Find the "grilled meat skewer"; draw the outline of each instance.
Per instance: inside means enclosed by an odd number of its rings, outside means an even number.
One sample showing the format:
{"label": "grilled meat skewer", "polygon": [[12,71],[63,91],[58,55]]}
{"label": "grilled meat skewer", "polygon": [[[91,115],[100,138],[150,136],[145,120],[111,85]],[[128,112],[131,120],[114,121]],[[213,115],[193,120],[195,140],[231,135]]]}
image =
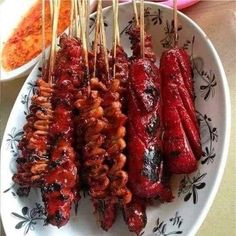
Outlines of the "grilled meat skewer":
{"label": "grilled meat skewer", "polygon": [[160,68],[163,81],[162,85],[163,95],[163,115],[165,132],[163,137],[164,139],[164,150],[167,166],[170,172],[177,174],[190,173],[197,169],[197,161],[201,156],[202,151],[201,146],[199,128],[196,116],[194,104],[194,97],[191,66],[189,57],[184,49],[174,48],[163,53],[160,64]]}
{"label": "grilled meat skewer", "polygon": [[68,222],[70,215],[70,211],[73,203],[77,204],[80,197],[79,194],[79,163],[77,155],[74,148],[74,137],[75,133],[74,128],[74,117],[73,110],[75,99],[76,101],[77,87],[82,83],[83,69],[81,43],[79,40],[63,35],[60,40],[60,49],[56,57],[56,63],[54,75],[55,77],[55,90],[52,102],[54,111],[54,117],[53,122],[50,127],[50,134],[53,144],[50,160],[48,166],[48,171],[43,179],[44,184],[42,190],[43,202],[44,200],[47,216],[47,222],[60,227],[64,225]]}

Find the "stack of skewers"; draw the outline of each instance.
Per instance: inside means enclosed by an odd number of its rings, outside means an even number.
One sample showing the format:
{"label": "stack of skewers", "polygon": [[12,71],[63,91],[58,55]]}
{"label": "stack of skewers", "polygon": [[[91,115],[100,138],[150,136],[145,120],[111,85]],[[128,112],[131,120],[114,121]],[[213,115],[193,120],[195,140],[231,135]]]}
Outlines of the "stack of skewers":
{"label": "stack of skewers", "polygon": [[146,207],[151,200],[159,198],[162,203],[172,201],[173,197],[169,182],[172,174],[185,174],[197,170],[197,161],[201,155],[200,134],[195,112],[192,74],[189,56],[178,45],[176,3],[174,11],[175,33],[175,46],[161,55],[160,71],[155,64],[156,56],[152,48],[151,35],[145,32],[144,15],[144,0],[140,1],[139,15],[135,0],[133,2],[136,24],[129,32],[133,54],[129,59],[122,46],[120,40],[118,18],[118,0],[113,0],[113,46],[111,51],[107,50],[102,10],[102,0],[98,1],[94,43],[90,51],[88,44],[88,23],[89,1],[71,0],[71,24],[68,35],[64,34],[60,37],[58,52],[56,46],[56,40],[60,0],[55,0],[51,2],[52,26],[52,43],[49,59],[43,58],[43,72],[37,83],[37,94],[32,97],[32,103],[19,147],[21,154],[17,159],[17,172],[12,179],[21,186],[21,193],[27,195],[32,187],[40,188],[45,206],[47,222],[58,227],[65,225],[69,220],[73,203],[77,206],[80,199],[80,190],[85,188],[88,192],[95,209],[95,213],[103,229],[108,230],[116,220],[117,210],[121,209],[130,231],[139,234],[146,224]]}

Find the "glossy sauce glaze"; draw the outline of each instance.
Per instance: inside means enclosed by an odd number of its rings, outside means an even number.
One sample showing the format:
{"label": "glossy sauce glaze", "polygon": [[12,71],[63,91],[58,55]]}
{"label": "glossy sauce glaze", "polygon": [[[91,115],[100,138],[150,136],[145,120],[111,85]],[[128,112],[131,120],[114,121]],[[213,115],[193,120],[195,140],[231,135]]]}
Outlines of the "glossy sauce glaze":
{"label": "glossy sauce glaze", "polygon": [[130,75],[128,106],[128,116],[129,120],[128,127],[128,152],[129,156],[128,161],[129,184],[131,189],[136,196],[143,198],[153,198],[159,196],[164,201],[170,201],[172,198],[172,194],[170,190],[163,180],[164,175],[162,139],[161,138],[163,130],[161,124],[162,120],[161,99],[160,95],[161,81],[159,71],[155,64],[147,59],[140,59],[133,62],[131,66]]}
{"label": "glossy sauce glaze", "polygon": [[201,147],[199,128],[195,111],[192,72],[190,59],[186,52],[182,49],[175,48],[164,52],[161,58],[160,64],[160,68],[163,84],[162,82],[163,105],[163,113],[164,127],[165,131],[163,136],[164,146],[164,155],[168,170],[173,173],[178,174],[184,174],[194,172],[197,168],[197,161],[201,156],[202,152]]}
{"label": "glossy sauce glaze", "polygon": [[147,222],[146,209],[146,202],[143,200],[135,196],[133,196],[132,201],[123,208],[123,213],[124,219],[127,224],[130,231],[136,233],[136,235],[139,235],[141,231],[145,226]]}
{"label": "glossy sauce glaze", "polygon": [[53,225],[60,227],[66,224],[70,217],[70,212],[73,201],[76,205],[80,197],[79,196],[79,160],[74,148],[75,141],[74,118],[74,110],[73,110],[75,99],[76,101],[77,87],[81,81],[80,74],[82,70],[81,65],[82,58],[80,41],[70,37],[63,35],[60,41],[60,46],[61,48],[58,53],[56,62],[54,94],[52,101],[54,113],[54,120],[50,128],[50,135],[53,142],[50,158],[48,174],[44,176],[44,185],[42,189],[43,198],[47,214],[47,221]]}
{"label": "glossy sauce glaze", "polygon": [[[10,71],[19,67],[30,61],[30,60],[34,58],[41,52],[42,48],[42,5],[41,0],[37,0],[18,25],[15,30],[7,41],[3,46],[2,53],[2,66],[6,71]],[[66,29],[69,24],[70,20],[70,14],[71,0],[62,0],[61,3],[59,22],[58,29],[58,34],[60,34]],[[47,47],[51,41],[51,21],[49,1],[45,1],[45,42]]]}

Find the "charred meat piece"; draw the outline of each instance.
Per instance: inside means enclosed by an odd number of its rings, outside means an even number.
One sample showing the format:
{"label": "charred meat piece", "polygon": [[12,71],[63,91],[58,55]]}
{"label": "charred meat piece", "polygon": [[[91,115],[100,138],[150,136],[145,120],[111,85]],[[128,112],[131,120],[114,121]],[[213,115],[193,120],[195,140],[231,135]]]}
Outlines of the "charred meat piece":
{"label": "charred meat piece", "polygon": [[160,93],[161,86],[160,75],[157,67],[149,59],[140,59],[133,62],[130,69],[129,95],[128,104],[128,117],[129,121],[128,126],[128,155],[129,153],[128,163],[129,185],[133,193],[137,196],[143,198],[149,198],[160,197],[161,200],[165,201],[169,201],[172,199],[172,195],[171,191],[164,180],[164,176],[163,167],[164,169],[162,140],[161,138],[163,130],[162,125],[162,103]]}
{"label": "charred meat piece", "polygon": [[51,165],[48,174],[44,178],[45,185],[42,189],[43,200],[45,204],[45,209],[47,213],[47,222],[53,225],[60,227],[66,224],[69,220],[72,203],[77,201],[76,197],[78,197],[76,194],[77,189],[76,188],[78,179],[77,178],[77,167],[75,164],[76,155],[69,141],[62,138],[63,139],[58,140],[54,150],[53,149],[52,156]]}
{"label": "charred meat piece", "polygon": [[48,171],[43,180],[42,194],[47,216],[47,222],[58,227],[65,225],[69,220],[71,208],[73,203],[77,204],[80,197],[79,194],[79,163],[77,155],[74,149],[74,138],[75,134],[74,127],[74,103],[76,99],[77,89],[81,85],[83,78],[83,64],[81,46],[81,42],[73,38],[64,35],[61,37],[60,44],[60,49],[56,58],[56,65],[54,74],[55,78],[55,87],[52,101],[52,105],[54,112],[53,121],[50,127],[50,135],[53,145],[51,149],[49,162],[48,165]]}
{"label": "charred meat piece", "polygon": [[106,231],[107,231],[111,228],[114,223],[116,219],[117,213],[117,205],[115,201],[114,203],[114,199],[110,198],[105,198],[107,199],[94,200],[93,202],[95,211],[98,216],[98,219],[100,223],[102,228]]}
{"label": "charred meat piece", "polygon": [[125,205],[123,209],[123,213],[124,219],[127,225],[128,225],[129,231],[136,233],[136,235],[139,235],[141,231],[146,225],[147,221],[146,212],[146,205],[145,201],[137,197],[133,196],[132,200],[129,204]]}

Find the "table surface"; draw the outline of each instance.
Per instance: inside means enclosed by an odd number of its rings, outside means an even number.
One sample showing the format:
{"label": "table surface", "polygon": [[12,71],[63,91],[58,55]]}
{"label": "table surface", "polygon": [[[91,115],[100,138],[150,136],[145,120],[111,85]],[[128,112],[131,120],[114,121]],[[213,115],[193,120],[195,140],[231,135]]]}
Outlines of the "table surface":
{"label": "table surface", "polygon": [[[231,95],[232,115],[232,121],[235,116],[236,118],[236,30],[235,26],[236,20],[236,1],[202,1],[197,4],[183,11],[187,15],[200,25],[200,26],[212,41],[223,63],[227,77]],[[235,156],[236,158],[236,122],[232,122],[230,146],[228,159],[224,174],[220,187],[213,204],[205,220],[197,234],[199,236],[205,236],[212,235],[216,236],[227,235],[236,235],[236,163]],[[2,137],[7,120],[17,95],[26,78],[19,79],[7,82],[2,82],[0,85],[0,119],[1,123],[0,136]],[[1,235],[4,235],[3,231]]]}

